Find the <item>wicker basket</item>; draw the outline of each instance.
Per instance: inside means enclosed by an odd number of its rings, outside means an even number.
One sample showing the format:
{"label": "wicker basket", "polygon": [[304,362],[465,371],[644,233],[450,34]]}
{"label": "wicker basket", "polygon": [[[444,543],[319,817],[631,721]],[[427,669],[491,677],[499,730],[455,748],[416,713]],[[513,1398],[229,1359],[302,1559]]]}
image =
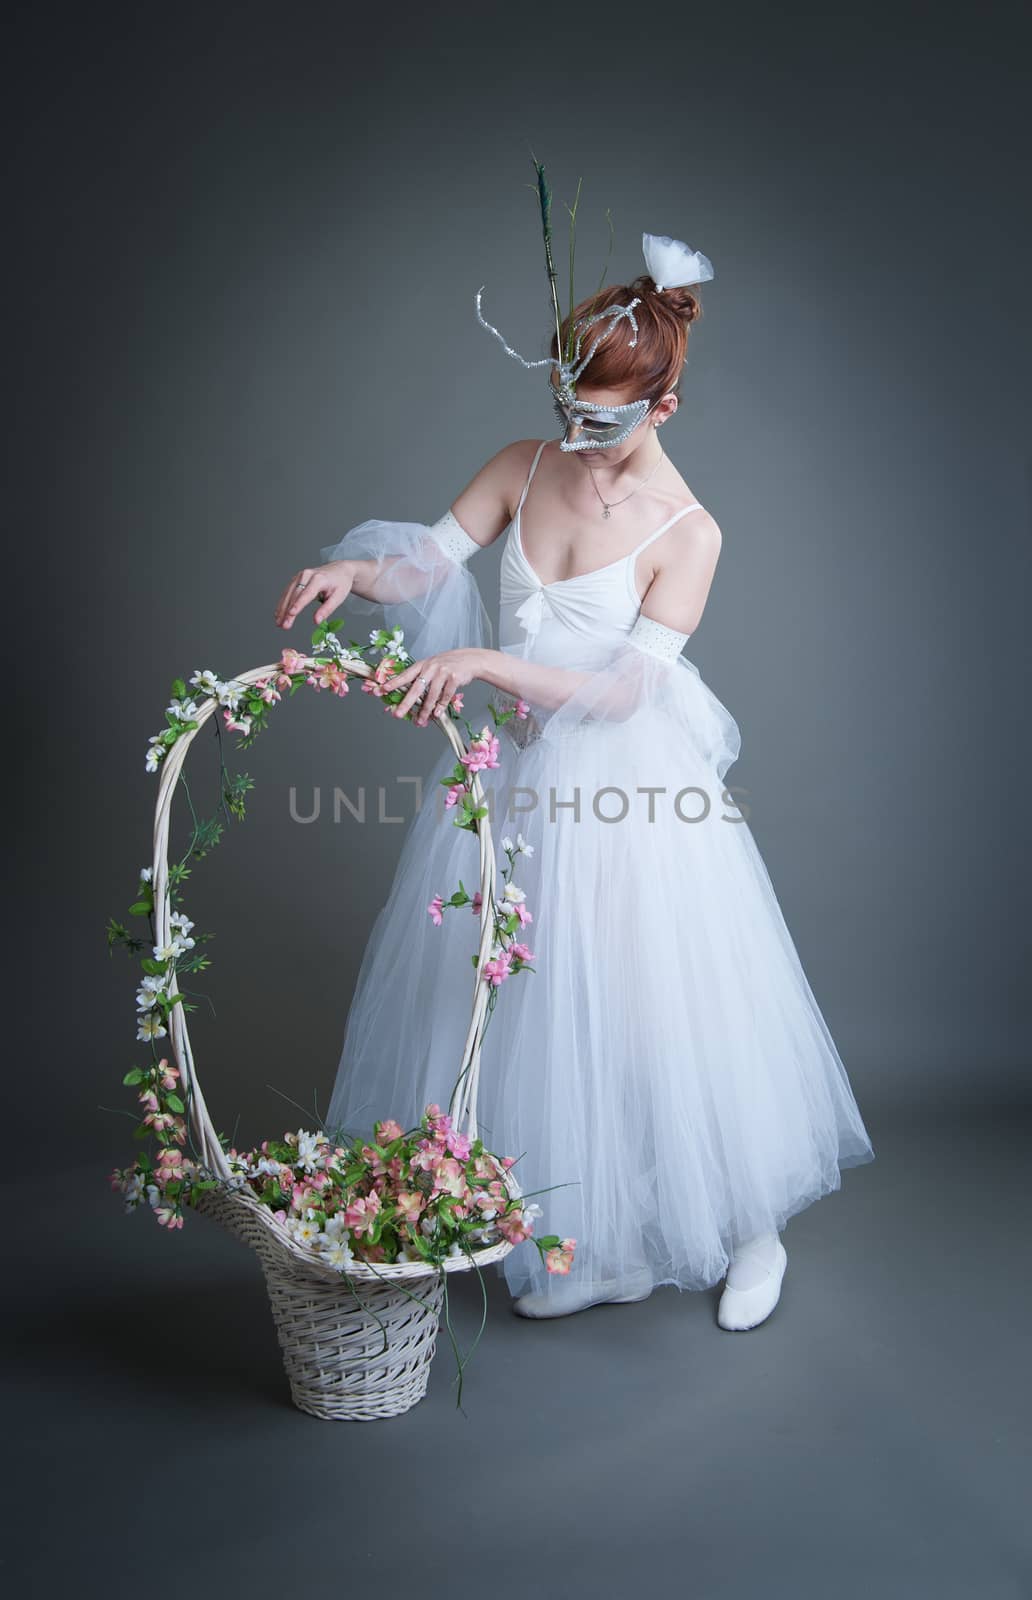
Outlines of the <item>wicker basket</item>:
{"label": "wicker basket", "polygon": [[[340,1272],[300,1245],[249,1189],[240,1185],[199,1194],[196,1209],[212,1216],[256,1251],[264,1273],[294,1404],[316,1417],[340,1420],[378,1419],[405,1412],[425,1395],[445,1288],[439,1271],[421,1262],[372,1264],[355,1261],[348,1271],[353,1288],[343,1281]],[[480,857],[481,914],[479,955],[470,1022],[449,1109],[455,1128],[477,1138],[477,1092],[482,1038],[488,1015],[488,985],[479,978],[494,939],[495,853],[487,812],[477,822]],[[169,943],[171,906],[168,894],[168,838],[173,794],[191,742],[218,707],[210,698],[197,713],[198,727],[183,734],[162,761],[154,824],[153,883],[156,943]],[[196,1158],[219,1180],[232,1181],[233,1175],[205,1103],[190,1042],[184,1006],[170,1008],[169,1043],[181,1075]],[[446,1259],[442,1268],[448,1272],[486,1266],[503,1258],[514,1246],[502,1241],[472,1254]],[[433,718],[459,757],[466,750],[451,718]],[[237,681],[249,684],[282,670],[278,662],[237,675]],[[349,676],[370,677],[373,669],[357,659],[343,666]],[[471,788],[478,807],[486,800],[479,779],[474,773]],[[521,1190],[510,1169],[505,1177],[511,1195],[519,1199]],[[178,992],[174,976],[168,993]]]}

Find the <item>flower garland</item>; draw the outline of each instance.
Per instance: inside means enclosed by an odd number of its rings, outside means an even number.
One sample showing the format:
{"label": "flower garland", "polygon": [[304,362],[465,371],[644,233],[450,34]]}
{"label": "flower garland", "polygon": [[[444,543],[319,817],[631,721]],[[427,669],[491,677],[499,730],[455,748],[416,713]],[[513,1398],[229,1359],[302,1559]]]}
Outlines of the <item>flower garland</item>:
{"label": "flower garland", "polygon": [[[182,1229],[185,1207],[216,1188],[247,1186],[298,1246],[337,1269],[355,1292],[348,1270],[358,1261],[370,1265],[422,1261],[442,1272],[445,1261],[499,1243],[534,1242],[549,1273],[568,1274],[577,1241],[532,1232],[541,1207],[513,1197],[504,1180],[513,1157],[498,1157],[456,1130],[437,1104],[428,1105],[417,1128],[406,1130],[390,1118],[376,1122],[371,1139],[340,1140],[336,1132],[299,1130],[239,1152],[219,1133],[232,1178],[221,1179],[189,1152],[188,1087],[184,1090],[179,1069],[157,1053],[175,1004],[196,1010],[178,980],[211,966],[201,947],[213,935],[200,933],[182,908],[182,890],[194,859],[204,857],[221,839],[224,824],[218,815],[200,820],[189,800],[193,826],[185,856],[168,865],[169,943],[155,944],[153,868],[142,868],[130,915],[149,920],[149,940],[109,917],[107,942],[139,957],[142,975],[137,993],[137,1039],[150,1045],[151,1060],[126,1072],[122,1083],[135,1088],[142,1112],[133,1136],[143,1145],[133,1164],[111,1170],[110,1182],[130,1212],[147,1200],[160,1226]],[[146,770],[156,773],[177,741],[196,728],[203,702],[214,699],[221,708],[225,731],[239,733],[238,748],[247,748],[267,725],[270,708],[305,685],[344,698],[356,663],[366,665],[361,688],[393,710],[405,694],[389,685],[409,659],[401,631],[373,630],[367,647],[336,640],[340,619],[314,629],[312,657],[284,647],[276,670],[250,684],[198,669],[188,681],[174,679],[164,730],[148,739]],[[521,836],[505,840],[504,890],[494,906],[493,941],[481,977],[489,986],[488,1017],[504,980],[530,967],[533,953],[517,936],[533,919],[524,894],[511,879],[516,857],[534,850]],[[466,750],[446,779],[446,808],[455,810],[454,825],[475,832],[487,808],[477,804],[473,789],[477,773],[498,766],[498,738],[487,726],[477,733],[462,715],[462,695],[455,694],[446,711],[466,732]],[[220,765],[220,810],[240,822],[251,777],[228,772],[222,747],[223,730],[215,719]],[[483,908],[479,891],[471,897],[461,883],[449,900],[437,894],[427,910],[438,927],[445,909],[469,905],[477,917]],[[530,710],[521,699],[506,711],[490,705],[495,727]]]}

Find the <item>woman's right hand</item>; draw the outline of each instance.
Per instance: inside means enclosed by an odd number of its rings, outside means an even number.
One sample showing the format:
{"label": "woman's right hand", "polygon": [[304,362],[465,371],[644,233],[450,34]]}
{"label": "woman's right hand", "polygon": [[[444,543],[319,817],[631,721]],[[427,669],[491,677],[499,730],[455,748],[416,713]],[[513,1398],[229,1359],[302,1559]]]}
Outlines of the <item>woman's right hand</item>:
{"label": "woman's right hand", "polygon": [[343,560],[331,562],[315,568],[304,568],[295,573],[284,590],[275,612],[275,625],[288,630],[299,612],[312,601],[318,599],[321,603],[313,618],[316,624],[322,623],[344,600],[353,588],[356,574],[356,563]]}

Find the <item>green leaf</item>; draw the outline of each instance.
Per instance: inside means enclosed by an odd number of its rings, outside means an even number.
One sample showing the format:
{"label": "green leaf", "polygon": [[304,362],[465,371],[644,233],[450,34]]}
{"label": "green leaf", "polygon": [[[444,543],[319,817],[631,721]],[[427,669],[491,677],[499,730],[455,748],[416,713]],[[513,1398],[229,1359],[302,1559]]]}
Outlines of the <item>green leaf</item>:
{"label": "green leaf", "polygon": [[177,1094],[169,1092],[165,1096],[165,1103],[174,1113],[184,1113],[186,1108],[181,1098]]}
{"label": "green leaf", "polygon": [[153,907],[152,901],[146,900],[136,900],[129,908],[129,914],[136,916],[147,916],[152,911]]}
{"label": "green leaf", "polygon": [[124,1085],[131,1086],[138,1084],[143,1081],[145,1075],[140,1068],[133,1068],[124,1076],[122,1081]]}

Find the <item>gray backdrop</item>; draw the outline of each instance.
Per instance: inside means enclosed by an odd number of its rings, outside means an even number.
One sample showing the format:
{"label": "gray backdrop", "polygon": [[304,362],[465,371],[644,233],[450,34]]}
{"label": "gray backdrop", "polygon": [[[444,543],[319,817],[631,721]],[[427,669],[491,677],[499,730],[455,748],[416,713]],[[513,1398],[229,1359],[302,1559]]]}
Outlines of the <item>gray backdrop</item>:
{"label": "gray backdrop", "polygon": [[[603,1600],[641,1591],[729,1600],[1028,1600],[1032,1571],[1027,1508],[1029,1280],[1015,1248],[1028,1223],[1025,622],[1029,591],[1027,29],[1012,6],[548,7],[16,7],[7,34],[8,604],[10,942],[4,1204],[12,1457],[5,1559],[21,1595],[130,1593],[142,1558],[155,1600],[182,1593],[181,1537],[211,1591],[282,1597],[296,1571],[381,1588],[409,1569],[432,1600],[471,1578],[498,1600]],[[743,1336],[716,1327],[718,1288],[534,1323],[514,1316],[497,1282],[458,1413],[449,1343],[441,1334],[426,1399],[403,1417],[354,1430],[293,1409],[256,1258],[200,1217],[171,1239],[145,1215],[124,1217],[104,1178],[130,1155],[134,966],[105,952],[104,921],[125,911],[148,850],[155,782],[142,765],[175,676],[205,666],[230,675],[279,654],[272,606],[292,570],[365,516],[434,519],[501,443],[552,431],[541,375],[522,373],[474,323],[473,290],[521,347],[542,349],[548,316],[527,146],[548,162],[559,206],[583,173],[581,256],[589,283],[614,211],[617,276],[637,271],[641,229],[683,236],[715,261],[680,413],[663,440],[725,533],[716,583],[689,655],[741,724],[744,754],[732,770],[811,982],[846,1062],[878,1156],[787,1229],[788,1273],[774,1315]],[[241,761],[255,776],[249,816],[194,873],[187,905],[215,935],[192,1032],[217,1122],[250,1143],[327,1104],[357,962],[400,846],[403,824],[290,822],[288,795],[339,786],[403,816],[440,737],[304,691]],[[468,1352],[481,1322],[478,1283],[452,1279],[457,1339]],[[188,776],[202,812],[215,791],[208,737]],[[498,551],[477,559],[493,607]],[[153,1540],[155,1496],[172,1539]]]}
{"label": "gray backdrop", "polygon": [[[208,665],[224,675],[273,659],[287,639],[271,623],[275,599],[292,570],[367,515],[432,521],[505,441],[553,431],[541,375],[522,373],[474,323],[472,292],[487,284],[487,311],[524,350],[542,351],[548,313],[528,150],[546,161],[560,208],[582,173],[581,283],[590,287],[614,212],[614,281],[639,271],[641,229],[683,236],[715,261],[668,450],[724,531],[723,557],[690,657],[740,723],[744,753],[728,780],[748,792],[752,824],[807,971],[867,1115],[1026,1100],[1024,635],[1028,588],[1029,456],[1027,441],[1029,234],[1016,7],[990,6],[973,32],[940,7],[572,9],[527,5],[502,13],[467,5],[347,17],[337,9],[24,13],[16,23],[10,152],[8,509],[13,871],[21,902],[15,939],[29,966],[13,997],[26,1037],[7,1084],[27,1128],[47,1121],[78,1161],[127,1159],[134,966],[105,952],[104,920],[126,912],[148,845],[155,782],[142,765],[175,676]],[[256,778],[249,817],[197,871],[187,906],[215,934],[194,1041],[219,1124],[256,1138],[295,1119],[280,1095],[326,1106],[356,963],[400,846],[401,824],[290,822],[288,791],[384,785],[394,815],[411,805],[396,778],[426,769],[437,734],[393,727],[367,703],[303,695],[281,710],[244,765]],[[200,808],[215,793],[209,741],[191,770]],[[493,610],[498,551],[476,563]],[[11,1168],[37,1160],[32,1139],[7,1152]]]}

